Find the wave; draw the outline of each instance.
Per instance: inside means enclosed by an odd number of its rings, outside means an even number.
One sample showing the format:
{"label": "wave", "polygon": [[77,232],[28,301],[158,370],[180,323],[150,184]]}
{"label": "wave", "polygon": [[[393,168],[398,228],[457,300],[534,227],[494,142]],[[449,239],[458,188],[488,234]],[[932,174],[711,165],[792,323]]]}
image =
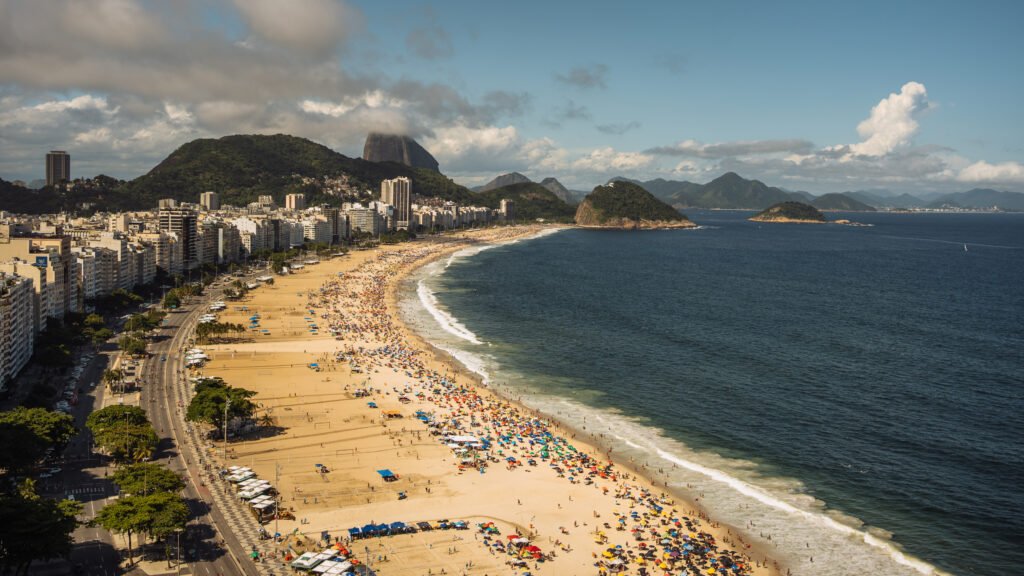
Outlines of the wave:
{"label": "wave", "polygon": [[417,281],[417,294],[422,305],[436,321],[440,327],[449,333],[463,340],[479,345],[484,343],[478,337],[455,318],[441,307],[434,293],[427,285],[424,278]]}
{"label": "wave", "polygon": [[[857,576],[870,573],[894,576],[947,575],[936,567],[901,550],[884,529],[864,525],[859,519],[826,507],[825,503],[806,493],[805,487],[797,479],[766,475],[757,462],[728,458],[713,452],[695,451],[682,441],[613,408],[598,408],[600,392],[564,387],[562,383],[516,373],[514,367],[499,365],[497,357],[467,349],[466,341],[476,346],[484,343],[452,314],[442,308],[426,280],[442,275],[455,259],[469,257],[495,246],[491,245],[466,249],[452,255],[444,265],[427,265],[416,280],[418,298],[407,297],[405,303],[411,326],[436,347],[448,353],[468,369],[479,375],[487,386],[493,380],[501,381],[500,392],[592,436],[598,443],[611,448],[616,462],[642,467],[650,477],[681,493],[696,497],[717,520],[737,528],[748,542],[753,542],[796,575]],[[574,398],[557,394],[562,388]],[[688,505],[685,501],[679,503],[684,511]]]}

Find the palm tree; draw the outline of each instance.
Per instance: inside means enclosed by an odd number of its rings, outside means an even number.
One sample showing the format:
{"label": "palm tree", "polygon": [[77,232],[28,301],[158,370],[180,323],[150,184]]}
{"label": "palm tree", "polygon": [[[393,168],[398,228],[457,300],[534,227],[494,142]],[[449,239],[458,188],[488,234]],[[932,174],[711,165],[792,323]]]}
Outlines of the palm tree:
{"label": "palm tree", "polygon": [[111,387],[112,391],[116,391],[114,384],[117,384],[117,389],[123,388],[123,384],[124,372],[120,369],[109,369],[104,371],[101,379],[104,384]]}

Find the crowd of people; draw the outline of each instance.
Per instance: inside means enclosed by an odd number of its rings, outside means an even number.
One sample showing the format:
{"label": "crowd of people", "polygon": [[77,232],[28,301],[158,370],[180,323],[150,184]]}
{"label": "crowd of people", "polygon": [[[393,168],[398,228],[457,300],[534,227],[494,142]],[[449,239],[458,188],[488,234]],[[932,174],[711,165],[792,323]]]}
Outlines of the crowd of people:
{"label": "crowd of people", "polygon": [[[655,494],[628,471],[622,470],[598,451],[573,444],[572,434],[561,432],[554,422],[489,392],[485,392],[452,369],[441,372],[427,365],[423,351],[414,346],[388,306],[389,288],[400,271],[427,256],[431,248],[414,248],[383,252],[354,271],[332,279],[307,297],[309,312],[318,314],[341,343],[334,357],[323,358],[337,370],[348,368],[352,372],[392,370],[407,382],[402,391],[429,403],[430,409],[416,412],[434,436],[446,444],[453,435],[477,438],[478,442],[458,446],[456,463],[462,467],[468,462],[483,473],[486,465],[500,464],[510,471],[526,466],[538,471],[545,470],[570,483],[592,488],[612,501],[615,507],[628,506],[628,512],[614,512],[614,518],[603,519],[596,509],[592,517],[575,521],[572,530],[583,528],[593,533],[595,574],[693,574],[748,575],[753,565],[743,551],[729,549],[702,528],[704,519],[681,514],[667,494]],[[569,534],[570,527],[562,526],[562,534]],[[610,538],[623,543],[610,546]]]}

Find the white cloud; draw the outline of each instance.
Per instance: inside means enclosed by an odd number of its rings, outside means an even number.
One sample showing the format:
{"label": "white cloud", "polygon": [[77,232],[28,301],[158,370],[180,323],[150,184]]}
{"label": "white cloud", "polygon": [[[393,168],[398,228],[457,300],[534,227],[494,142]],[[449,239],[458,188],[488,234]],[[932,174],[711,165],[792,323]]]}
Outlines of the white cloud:
{"label": "white cloud", "polygon": [[915,117],[919,112],[928,108],[927,91],[923,84],[916,82],[906,82],[898,93],[892,93],[873,107],[869,117],[857,125],[857,130],[864,141],[849,146],[850,153],[863,156],[878,157],[888,154],[899,148],[908,146],[919,127]]}
{"label": "white cloud", "polygon": [[601,174],[633,171],[649,167],[654,163],[654,158],[647,154],[636,152],[620,152],[611,147],[606,147],[593,150],[572,162],[572,169]]}
{"label": "white cloud", "polygon": [[704,143],[689,139],[673,145],[656,147],[645,151],[650,154],[673,156],[689,156],[701,158],[721,158],[739,156],[802,152],[810,150],[813,146],[810,141],[799,139],[738,141],[718,143]]}
{"label": "white cloud", "polygon": [[358,11],[337,0],[234,0],[234,5],[242,15],[252,32],[260,38],[280,47],[312,55],[323,55],[332,51],[346,41],[353,25],[362,20]]}
{"label": "white cloud", "polygon": [[979,183],[1024,183],[1024,165],[1017,162],[1005,162],[994,165],[984,161],[978,161],[962,169],[956,177],[957,181]]}

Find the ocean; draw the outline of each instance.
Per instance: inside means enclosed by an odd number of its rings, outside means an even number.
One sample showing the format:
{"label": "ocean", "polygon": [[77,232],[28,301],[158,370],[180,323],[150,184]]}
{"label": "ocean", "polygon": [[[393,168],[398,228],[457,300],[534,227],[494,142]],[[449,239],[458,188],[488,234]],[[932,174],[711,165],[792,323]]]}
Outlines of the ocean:
{"label": "ocean", "polygon": [[759,224],[746,221],[747,212],[690,212],[700,229],[633,232],[572,229],[484,249],[471,249],[426,266],[406,280],[400,306],[404,318],[419,333],[481,375],[487,384],[612,445],[615,458],[646,466],[655,477],[700,499],[718,519],[742,529],[798,575],[930,574],[997,575],[1024,573],[1024,214],[840,214],[873,227]]}

